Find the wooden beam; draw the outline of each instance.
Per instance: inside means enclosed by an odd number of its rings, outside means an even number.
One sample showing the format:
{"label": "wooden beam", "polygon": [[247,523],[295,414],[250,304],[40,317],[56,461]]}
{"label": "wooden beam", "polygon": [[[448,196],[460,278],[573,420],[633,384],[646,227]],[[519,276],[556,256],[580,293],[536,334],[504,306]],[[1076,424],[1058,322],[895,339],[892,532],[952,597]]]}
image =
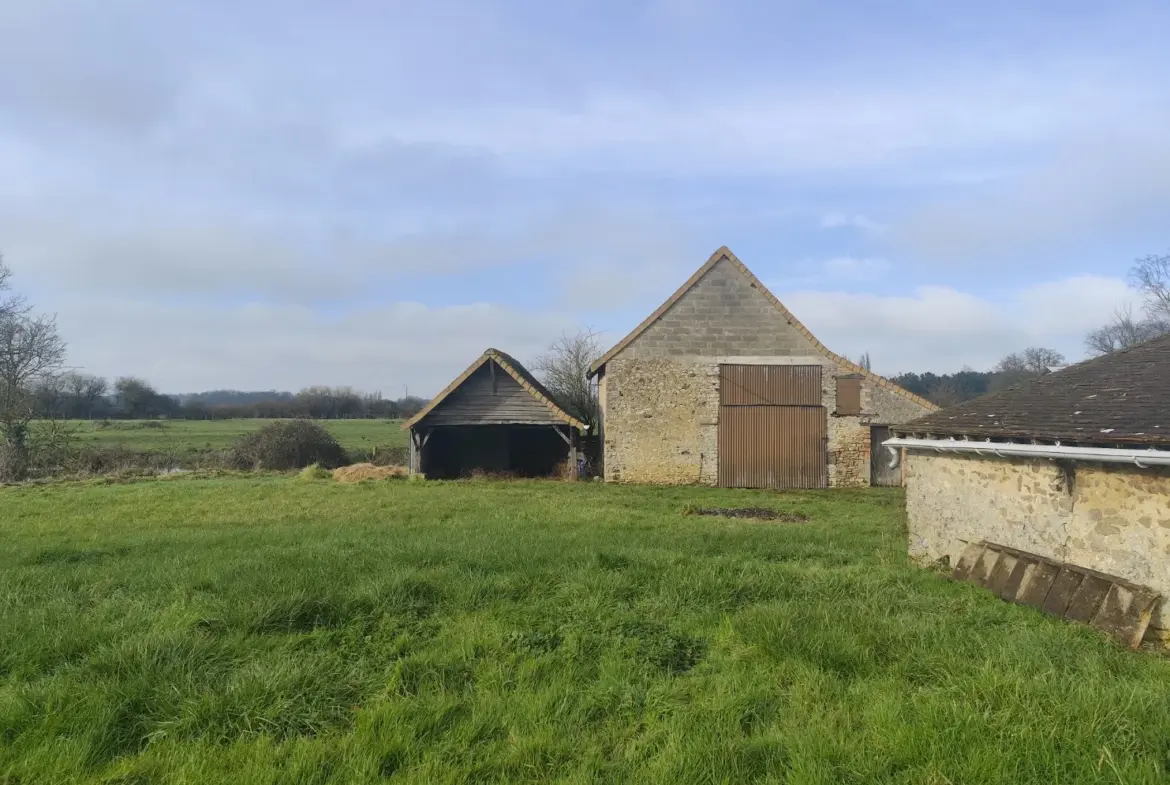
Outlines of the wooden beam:
{"label": "wooden beam", "polygon": [[570,448],[569,453],[571,464],[571,475],[573,479],[579,479],[578,441],[578,432],[574,429],[570,429]]}
{"label": "wooden beam", "polygon": [[571,447],[572,445],[571,437],[562,431],[559,426],[552,426],[557,434],[565,443]]}
{"label": "wooden beam", "polygon": [[433,429],[428,429],[422,436],[420,447],[425,447],[430,437],[433,432]]}
{"label": "wooden beam", "polygon": [[408,469],[410,474],[415,474],[419,473],[418,456],[418,444],[417,435],[413,429],[411,429],[409,443],[409,465]]}

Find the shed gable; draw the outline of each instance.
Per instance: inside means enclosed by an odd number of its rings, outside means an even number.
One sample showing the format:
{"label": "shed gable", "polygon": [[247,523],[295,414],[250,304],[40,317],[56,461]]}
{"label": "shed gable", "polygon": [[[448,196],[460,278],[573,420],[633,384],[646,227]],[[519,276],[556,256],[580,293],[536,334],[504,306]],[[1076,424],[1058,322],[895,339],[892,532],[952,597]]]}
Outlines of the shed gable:
{"label": "shed gable", "polygon": [[535,397],[492,359],[471,373],[459,386],[440,401],[425,417],[426,424],[434,426],[449,425],[500,424],[516,423],[533,424],[563,424],[546,405]]}
{"label": "shed gable", "polygon": [[821,354],[816,346],[777,309],[772,301],[727,258],[723,257],[714,264],[659,317],[617,354],[642,358],[687,355],[719,356],[726,355],[812,356]]}

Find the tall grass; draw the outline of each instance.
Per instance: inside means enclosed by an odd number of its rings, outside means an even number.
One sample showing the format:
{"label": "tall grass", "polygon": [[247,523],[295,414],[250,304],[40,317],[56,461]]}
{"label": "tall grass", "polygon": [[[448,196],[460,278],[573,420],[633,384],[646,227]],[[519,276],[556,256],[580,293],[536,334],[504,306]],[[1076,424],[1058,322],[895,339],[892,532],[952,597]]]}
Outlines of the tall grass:
{"label": "tall grass", "polygon": [[[304,483],[290,477],[15,487],[0,492],[0,782],[766,783],[1161,782],[1170,752],[1170,665],[1154,657],[1123,652],[1098,635],[906,565],[897,492],[790,494],[650,489],[559,483]],[[681,515],[686,504],[775,508],[809,515],[809,522],[781,524]]]}

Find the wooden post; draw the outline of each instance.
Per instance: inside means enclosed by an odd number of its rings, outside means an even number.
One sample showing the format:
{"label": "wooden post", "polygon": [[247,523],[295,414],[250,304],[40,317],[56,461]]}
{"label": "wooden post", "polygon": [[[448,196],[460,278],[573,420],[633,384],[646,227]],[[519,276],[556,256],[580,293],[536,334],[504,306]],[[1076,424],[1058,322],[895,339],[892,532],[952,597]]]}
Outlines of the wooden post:
{"label": "wooden post", "polygon": [[570,427],[570,446],[571,476],[574,480],[579,479],[578,442],[578,432],[575,428]]}
{"label": "wooden post", "polygon": [[409,473],[413,475],[418,473],[418,459],[417,438],[414,429],[411,429],[409,433]]}

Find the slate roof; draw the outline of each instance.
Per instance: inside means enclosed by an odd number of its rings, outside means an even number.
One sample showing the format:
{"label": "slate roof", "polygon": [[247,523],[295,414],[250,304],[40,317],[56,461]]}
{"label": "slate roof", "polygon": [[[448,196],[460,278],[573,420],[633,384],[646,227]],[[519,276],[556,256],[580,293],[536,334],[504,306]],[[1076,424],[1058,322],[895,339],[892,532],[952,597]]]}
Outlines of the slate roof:
{"label": "slate roof", "polygon": [[706,262],[661,305],[591,366],[588,372],[590,379],[598,374],[604,366],[656,322],[719,262],[725,259],[737,269],[784,317],[793,327],[812,343],[815,349],[847,371],[867,378],[875,384],[904,397],[924,408],[933,411],[939,408],[934,403],[913,393],[843,357],[832,352],[813,335],[808,329],[749,269],[727,246],[722,246],[713,253]]}
{"label": "slate roof", "polygon": [[1121,351],[1069,366],[995,393],[989,394],[891,428],[898,433],[997,439],[1032,440],[1104,446],[1116,446],[1133,444],[1170,446],[1170,335]]}
{"label": "slate roof", "polygon": [[547,388],[542,384],[521,364],[505,352],[489,347],[482,355],[449,384],[413,417],[402,424],[402,429],[409,429],[420,421],[452,393],[478,369],[486,363],[493,361],[534,397],[545,405],[556,417],[572,427],[585,431],[588,426],[566,412]]}

